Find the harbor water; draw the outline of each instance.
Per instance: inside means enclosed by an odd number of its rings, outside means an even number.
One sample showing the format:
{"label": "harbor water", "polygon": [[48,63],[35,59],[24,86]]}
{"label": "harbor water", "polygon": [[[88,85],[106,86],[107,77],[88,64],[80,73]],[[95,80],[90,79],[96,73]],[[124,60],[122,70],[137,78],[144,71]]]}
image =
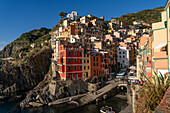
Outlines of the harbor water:
{"label": "harbor water", "polygon": [[58,105],[50,106],[46,106],[35,108],[31,108],[22,110],[19,106],[19,104],[22,100],[23,98],[18,99],[14,98],[4,102],[1,101],[0,104],[0,113],[99,113],[100,108],[104,106],[111,106],[116,113],[117,113],[127,106],[127,99],[123,98],[113,97],[111,97],[106,100],[102,101],[101,100],[98,104],[94,103],[81,107],[77,108],[75,105],[67,104]]}

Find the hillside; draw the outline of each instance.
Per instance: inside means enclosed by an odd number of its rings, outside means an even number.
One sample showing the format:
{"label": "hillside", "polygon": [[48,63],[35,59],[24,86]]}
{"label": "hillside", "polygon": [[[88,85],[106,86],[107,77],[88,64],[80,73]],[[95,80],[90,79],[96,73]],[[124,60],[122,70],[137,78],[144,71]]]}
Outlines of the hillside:
{"label": "hillside", "polygon": [[143,10],[139,12],[135,13],[131,13],[124,15],[120,16],[122,17],[115,18],[121,21],[125,22],[131,25],[133,24],[133,21],[138,20],[142,20],[146,22],[151,24],[152,23],[159,22],[161,20],[161,16],[160,12],[163,11],[164,7],[157,7],[159,8],[151,9]]}
{"label": "hillside", "polygon": [[[13,92],[18,91],[25,90],[29,90],[35,87],[39,82],[43,80],[45,75],[49,70],[51,64],[51,60],[50,59],[52,54],[52,50],[50,46],[50,42],[48,41],[50,38],[49,31],[50,33],[51,29],[43,28],[39,29],[35,29],[29,32],[25,33],[24,33],[17,39],[11,43],[6,46],[1,52],[0,50],[0,94],[3,93]],[[31,44],[35,44],[35,48],[30,46]]]}
{"label": "hillside", "polygon": [[4,48],[1,52],[0,50],[0,58],[12,57],[17,58],[17,55],[18,57],[19,53],[24,52],[28,52],[30,47],[31,42],[32,43],[35,43],[40,44],[40,42],[42,42],[46,40],[49,40],[51,36],[50,37],[49,33],[51,30],[52,29],[42,28],[40,29],[35,29],[28,32],[24,33],[18,38],[14,41],[6,46]]}

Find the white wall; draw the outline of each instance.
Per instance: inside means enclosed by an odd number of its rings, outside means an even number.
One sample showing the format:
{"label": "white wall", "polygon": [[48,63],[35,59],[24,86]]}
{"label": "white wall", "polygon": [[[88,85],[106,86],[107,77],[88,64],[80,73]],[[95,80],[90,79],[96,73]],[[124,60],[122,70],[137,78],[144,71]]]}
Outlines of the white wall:
{"label": "white wall", "polygon": [[[117,63],[118,61],[121,65],[122,63],[122,68],[128,68],[129,66],[129,50],[127,50],[127,47],[119,47],[121,46],[117,47],[117,54],[118,58]],[[119,50],[119,48],[120,48],[120,49]],[[120,57],[121,57],[121,58],[120,59]]]}
{"label": "white wall", "polygon": [[157,69],[158,75],[160,75],[160,73],[163,75],[167,73],[168,71],[168,69]]}

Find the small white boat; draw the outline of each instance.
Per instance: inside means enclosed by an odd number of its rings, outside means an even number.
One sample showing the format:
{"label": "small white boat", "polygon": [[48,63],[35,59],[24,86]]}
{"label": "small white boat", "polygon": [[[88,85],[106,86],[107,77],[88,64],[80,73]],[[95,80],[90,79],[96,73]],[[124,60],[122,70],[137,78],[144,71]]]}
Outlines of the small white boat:
{"label": "small white boat", "polygon": [[112,109],[112,107],[111,107],[105,106],[107,107],[103,107],[100,109],[100,113],[115,113]]}
{"label": "small white boat", "polygon": [[72,104],[79,105],[78,102],[74,101],[70,101],[69,103],[68,101],[68,104]]}

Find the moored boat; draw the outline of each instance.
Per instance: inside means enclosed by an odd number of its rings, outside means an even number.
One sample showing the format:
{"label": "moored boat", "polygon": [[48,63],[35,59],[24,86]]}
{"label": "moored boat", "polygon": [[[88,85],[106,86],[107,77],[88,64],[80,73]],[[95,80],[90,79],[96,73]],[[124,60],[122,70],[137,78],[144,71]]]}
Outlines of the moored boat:
{"label": "moored boat", "polygon": [[112,107],[104,106],[106,107],[103,107],[100,109],[100,113],[115,113],[112,109]]}

